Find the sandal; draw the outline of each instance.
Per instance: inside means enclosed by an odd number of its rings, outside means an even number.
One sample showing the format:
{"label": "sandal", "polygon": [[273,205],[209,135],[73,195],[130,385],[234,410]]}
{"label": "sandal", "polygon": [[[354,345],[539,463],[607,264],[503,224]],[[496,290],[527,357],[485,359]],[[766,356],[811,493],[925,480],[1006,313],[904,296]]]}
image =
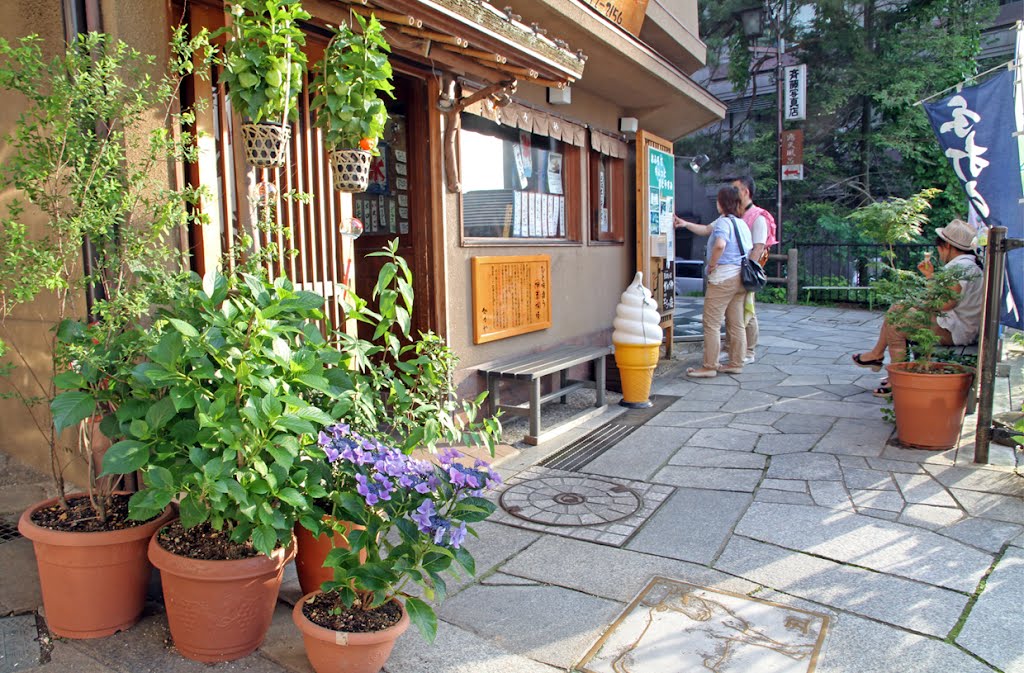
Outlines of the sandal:
{"label": "sandal", "polygon": [[892,394],[892,390],[891,386],[887,384],[883,384],[878,387],[874,390],[872,394],[876,397],[887,399],[891,398]]}
{"label": "sandal", "polygon": [[697,368],[688,368],[686,372],[688,377],[697,378],[712,378],[717,376],[718,371],[713,369]]}
{"label": "sandal", "polygon": [[863,360],[861,356],[864,354],[854,354],[852,357],[853,362],[858,366],[872,369],[872,371],[880,371],[884,363],[884,359],[872,360]]}
{"label": "sandal", "polygon": [[742,373],[742,366],[722,366],[717,370],[721,373],[730,374],[738,374]]}

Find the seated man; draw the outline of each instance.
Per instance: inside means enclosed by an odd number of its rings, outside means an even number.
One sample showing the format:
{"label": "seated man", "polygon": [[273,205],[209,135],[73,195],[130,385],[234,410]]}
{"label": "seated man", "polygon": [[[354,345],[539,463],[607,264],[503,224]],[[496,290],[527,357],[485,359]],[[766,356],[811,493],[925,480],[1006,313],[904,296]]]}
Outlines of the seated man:
{"label": "seated man", "polygon": [[[934,229],[937,235],[936,244],[940,260],[946,267],[963,267],[965,276],[952,290],[959,296],[943,306],[940,313],[932,318],[932,331],[939,336],[941,345],[963,345],[975,343],[979,332],[984,299],[984,278],[979,261],[973,251],[972,245],[976,234],[972,226],[956,218],[945,227]],[[886,349],[892,363],[906,360],[907,337],[890,326],[887,319],[883,324],[877,342],[870,351],[853,355],[852,360],[859,366],[879,371],[883,365]],[[917,267],[926,278],[931,278],[935,272],[928,253],[925,258]],[[887,396],[892,392],[886,379],[875,391],[875,396]]]}

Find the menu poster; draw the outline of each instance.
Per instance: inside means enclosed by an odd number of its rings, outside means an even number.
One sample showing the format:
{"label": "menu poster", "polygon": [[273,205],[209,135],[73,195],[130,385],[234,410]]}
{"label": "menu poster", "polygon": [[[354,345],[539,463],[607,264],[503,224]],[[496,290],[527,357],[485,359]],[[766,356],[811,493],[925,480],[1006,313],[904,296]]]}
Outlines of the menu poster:
{"label": "menu poster", "polygon": [[529,231],[528,236],[533,237],[537,237],[539,234],[539,230],[538,226],[539,222],[539,194],[530,191],[529,196],[530,205],[529,206]]}
{"label": "menu poster", "polygon": [[556,237],[558,234],[558,225],[559,203],[562,197],[555,195],[549,195],[549,211],[547,223],[549,237]]}
{"label": "menu poster", "polygon": [[528,175],[526,172],[523,153],[519,144],[513,146],[513,153],[520,189],[526,189],[528,185]]}
{"label": "menu poster", "polygon": [[524,131],[520,131],[519,138],[519,145],[523,162],[523,173],[526,178],[532,177],[533,171],[532,140],[529,132]]}
{"label": "menu poster", "polygon": [[398,175],[405,176],[407,175],[407,163],[396,163],[396,172]]}
{"label": "menu poster", "polygon": [[406,178],[397,178],[396,183],[397,189],[403,191],[408,191],[408,182]]}
{"label": "menu poster", "polygon": [[409,234],[409,222],[404,220],[399,223],[399,230],[401,234]]}
{"label": "menu poster", "polygon": [[389,222],[387,214],[385,198],[382,195],[378,200],[377,206],[379,210],[380,224],[382,230],[392,232],[396,230],[396,223],[393,222]]}
{"label": "menu poster", "polygon": [[561,195],[563,192],[562,179],[563,157],[561,153],[552,152],[548,153],[547,172],[548,191],[554,194]]}
{"label": "menu poster", "polygon": [[388,199],[389,220],[392,226],[392,232],[397,224],[397,204],[395,199]]}
{"label": "menu poster", "polygon": [[399,194],[398,197],[399,206],[404,207],[408,207],[408,194]]}
{"label": "menu poster", "polygon": [[394,151],[394,155],[397,162],[403,163],[407,163],[407,155],[405,151],[396,149]]}
{"label": "menu poster", "polygon": [[519,191],[513,191],[513,211],[512,234],[513,237],[522,237],[522,225],[523,209],[522,205],[523,201],[523,193]]}
{"label": "menu poster", "polygon": [[398,207],[399,217],[403,219],[407,219],[408,217],[408,208],[404,207]]}
{"label": "menu poster", "polygon": [[565,209],[565,197],[559,199],[559,230],[558,232],[559,236],[567,235],[567,227]]}
{"label": "menu poster", "polygon": [[540,217],[540,237],[546,237],[549,235],[548,228],[549,198],[548,194],[540,194],[539,197],[541,202]]}
{"label": "menu poster", "polygon": [[380,224],[379,211],[375,203],[365,203],[366,207],[370,210],[371,231],[375,232],[379,230]]}

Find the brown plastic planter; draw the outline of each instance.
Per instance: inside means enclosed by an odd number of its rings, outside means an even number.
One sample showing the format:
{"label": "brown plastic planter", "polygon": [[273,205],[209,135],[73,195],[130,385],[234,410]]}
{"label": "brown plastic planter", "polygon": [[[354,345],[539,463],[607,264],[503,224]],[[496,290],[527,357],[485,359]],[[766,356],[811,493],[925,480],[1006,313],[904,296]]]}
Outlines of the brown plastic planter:
{"label": "brown plastic planter", "polygon": [[966,403],[973,376],[973,371],[963,366],[939,363],[945,369],[957,369],[960,373],[921,373],[909,370],[915,363],[892,363],[886,367],[893,394],[893,402],[898,438],[901,444],[911,447],[933,450],[942,450],[951,448],[957,444],[966,408]]}
{"label": "brown plastic planter", "polygon": [[276,603],[285,565],[296,554],[294,541],[287,549],[279,548],[269,557],[263,555],[242,560],[197,560],[173,554],[162,548],[154,535],[149,544],[149,558],[161,572],[165,604],[174,645],[183,656],[201,662],[222,662],[241,658],[256,650],[262,642],[269,628]]}
{"label": "brown plastic planter", "polygon": [[[173,518],[174,514],[170,507],[158,518],[134,527],[121,530],[98,532],[64,532],[38,526],[30,518],[35,511],[55,504],[57,499],[53,498],[37,504],[24,512],[19,521],[18,528],[22,535],[33,542],[47,623],[52,634],[65,638],[82,639],[106,637],[131,626],[138,621],[144,606],[146,589],[152,570],[146,551],[149,540],[157,530]],[[86,497],[83,494],[72,494],[68,498]]]}
{"label": "brown plastic planter", "polygon": [[[334,547],[349,549],[347,541],[341,534],[336,533],[332,536],[323,534],[316,538],[304,527],[300,524],[296,524],[294,531],[296,540],[297,552],[295,559],[296,570],[301,590],[304,595],[319,590],[323,583],[334,579],[333,570],[323,566],[328,554]],[[346,534],[350,533],[356,526],[349,522],[343,522]],[[361,554],[361,559],[365,561],[365,550]]]}
{"label": "brown plastic planter", "polygon": [[378,673],[386,663],[397,640],[409,627],[410,621],[403,605],[400,621],[385,630],[366,633],[352,633],[336,631],[322,627],[312,622],[303,614],[302,609],[307,600],[320,593],[315,591],[303,597],[294,607],[292,617],[303,636],[307,657],[316,673]]}

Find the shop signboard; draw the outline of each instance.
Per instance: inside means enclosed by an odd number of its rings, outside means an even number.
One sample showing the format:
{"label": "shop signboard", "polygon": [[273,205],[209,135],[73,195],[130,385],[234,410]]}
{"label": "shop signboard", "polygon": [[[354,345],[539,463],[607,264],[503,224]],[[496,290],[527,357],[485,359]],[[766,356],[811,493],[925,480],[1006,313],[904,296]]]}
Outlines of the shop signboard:
{"label": "shop signboard", "polygon": [[549,328],[552,323],[550,292],[551,264],[549,255],[534,255],[530,256],[478,256],[472,258],[472,280],[474,331],[474,344],[480,344]]}
{"label": "shop signboard", "polygon": [[782,180],[803,180],[803,131],[797,130],[783,131],[781,138],[782,168]]}
{"label": "shop signboard", "polygon": [[672,315],[675,305],[674,284],[674,266],[675,161],[672,151],[672,143],[644,131],[638,131],[636,144],[637,168],[637,270],[643,273],[644,284],[651,290],[663,316],[663,326],[672,330]]}
{"label": "shop signboard", "polygon": [[582,0],[603,16],[623,30],[635,36],[639,35],[646,13],[648,0]]}

